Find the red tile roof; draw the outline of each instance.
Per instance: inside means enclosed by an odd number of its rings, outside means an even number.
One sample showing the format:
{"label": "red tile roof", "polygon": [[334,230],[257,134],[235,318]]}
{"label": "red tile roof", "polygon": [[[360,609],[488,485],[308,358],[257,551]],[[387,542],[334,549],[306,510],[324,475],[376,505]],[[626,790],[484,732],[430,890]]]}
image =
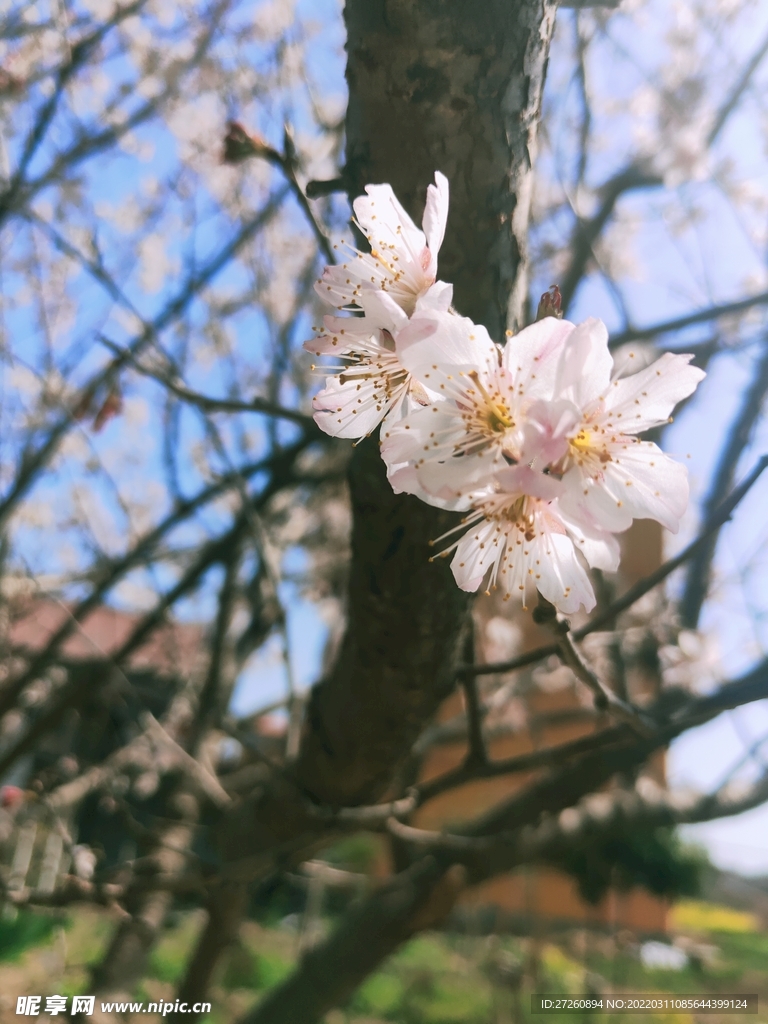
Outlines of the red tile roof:
{"label": "red tile roof", "polygon": [[[205,652],[205,627],[199,624],[178,623],[172,620],[161,624],[130,657],[129,663],[132,668],[153,668],[165,674],[186,676],[197,669]],[[125,612],[103,606],[95,610],[80,623],[62,646],[64,656],[74,660],[99,658],[116,652],[129,637],[143,617],[141,613]],[[32,652],[41,650],[70,614],[67,604],[48,598],[36,598],[23,605],[10,624],[8,636],[11,647]]]}

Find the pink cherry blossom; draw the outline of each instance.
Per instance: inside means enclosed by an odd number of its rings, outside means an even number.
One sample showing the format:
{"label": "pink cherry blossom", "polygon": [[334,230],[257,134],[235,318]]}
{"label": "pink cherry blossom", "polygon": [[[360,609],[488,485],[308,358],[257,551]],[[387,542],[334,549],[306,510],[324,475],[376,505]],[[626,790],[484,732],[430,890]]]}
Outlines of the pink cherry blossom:
{"label": "pink cherry blossom", "polygon": [[[504,599],[519,598],[525,608],[535,591],[539,592],[562,612],[573,613],[583,605],[588,612],[595,606],[595,597],[587,574],[559,511],[556,496],[560,483],[541,474],[535,474],[537,480],[524,481],[517,476],[517,467],[499,472],[491,484],[470,495],[470,510],[456,529],[465,531],[440,554],[444,557],[455,550],[451,568],[458,585],[462,590],[477,591],[486,580],[487,592],[501,586]],[[516,487],[526,483],[535,493],[520,493]]]}
{"label": "pink cherry blossom", "polygon": [[416,404],[430,402],[429,394],[402,364],[396,351],[396,340],[405,325],[413,324],[432,329],[428,315],[451,305],[451,287],[438,282],[418,300],[412,321],[397,303],[385,292],[365,291],[360,300],[365,314],[361,317],[325,317],[323,332],[303,346],[318,355],[335,355],[340,362],[335,368],[340,372],[327,378],[325,387],[313,400],[314,418],[323,431],[333,436],[359,439],[369,434],[383,421],[394,422]]}
{"label": "pink cherry blossom", "polygon": [[357,225],[370,243],[371,253],[363,253],[342,242],[347,257],[341,264],[326,267],[315,288],[322,299],[340,309],[352,306],[361,306],[364,293],[377,290],[386,291],[408,315],[413,313],[418,299],[435,283],[437,275],[437,255],[443,240],[448,212],[449,188],[447,179],[439,172],[435,172],[435,185],[428,186],[426,204],[422,222],[422,230],[418,229],[397,199],[389,184],[366,185],[366,195],[357,198],[353,204]]}
{"label": "pink cherry blossom", "polygon": [[[536,403],[552,402],[560,354],[575,325],[551,317],[532,325],[510,339],[503,351],[492,342],[485,329],[468,319],[447,313],[431,314],[435,327],[430,333],[411,324],[398,335],[397,350],[402,363],[418,381],[445,400],[415,411],[382,433],[382,451],[394,489],[415,493],[425,501],[450,508],[467,508],[465,495],[502,468],[520,461],[532,430],[541,433],[544,416],[529,422],[528,409]],[[556,435],[557,456],[564,454],[568,444]],[[566,426],[576,421],[571,413]]]}

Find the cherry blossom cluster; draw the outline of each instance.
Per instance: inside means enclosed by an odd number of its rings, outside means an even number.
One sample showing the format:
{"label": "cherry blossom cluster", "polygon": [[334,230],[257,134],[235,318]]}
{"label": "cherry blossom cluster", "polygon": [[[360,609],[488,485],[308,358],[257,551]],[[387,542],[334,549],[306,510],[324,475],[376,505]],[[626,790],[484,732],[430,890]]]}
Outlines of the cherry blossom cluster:
{"label": "cherry blossom cluster", "polygon": [[693,392],[705,373],[689,364],[692,356],[668,353],[630,377],[616,374],[605,325],[595,318],[578,325],[549,315],[510,337],[502,349],[483,328],[452,309],[452,286],[437,279],[437,257],[444,235],[448,209],[448,180],[438,172],[428,190],[421,231],[416,227],[387,184],[372,185],[353,203],[356,222],[371,247],[365,254],[343,243],[343,262],[326,268],[316,287],[322,298],[347,315],[325,317],[323,329],[304,347],[318,355],[335,357],[339,363],[314,401],[315,421],[328,434],[360,440],[380,426],[380,447],[392,487],[440,508],[465,512],[456,528],[437,540],[442,555],[453,553],[451,567],[458,586],[468,591],[501,587],[505,600],[517,595],[524,603],[537,590],[563,613],[593,609],[596,600],[585,566],[615,572],[619,561],[618,535],[637,518],[652,518],[675,533],[689,500],[686,468],[639,435],[667,421],[674,406]]}

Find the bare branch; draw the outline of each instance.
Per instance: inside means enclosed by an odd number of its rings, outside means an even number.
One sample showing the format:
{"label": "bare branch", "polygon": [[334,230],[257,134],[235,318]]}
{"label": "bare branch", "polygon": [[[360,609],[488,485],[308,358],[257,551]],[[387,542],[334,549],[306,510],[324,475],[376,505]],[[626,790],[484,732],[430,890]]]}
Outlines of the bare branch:
{"label": "bare branch", "polygon": [[707,137],[707,148],[711,147],[717,139],[750,83],[756,71],[768,52],[768,34],[759,45],[751,59],[747,63],[741,75],[721,106],[716,115]]}
{"label": "bare branch", "polygon": [[18,195],[22,191],[27,170],[46,134],[56,113],[61,99],[69,82],[85,64],[89,56],[111,30],[127,18],[137,13],[145,4],[147,0],[134,0],[134,3],[116,7],[114,14],[89,35],[82,39],[72,47],[69,58],[63,65],[57,75],[53,91],[38,113],[33,125],[23,144],[17,169],[4,192],[0,196],[0,225],[6,219]]}
{"label": "bare branch", "polygon": [[308,202],[308,198],[317,198],[316,194],[310,195],[309,186],[305,195],[296,177],[297,164],[290,132],[286,125],[284,152],[279,152],[260,138],[249,134],[238,122],[230,122],[224,142],[224,159],[228,162],[238,162],[249,157],[261,157],[279,169],[288,181],[291,191],[302,210],[328,263],[332,264],[337,261],[330,242]]}
{"label": "bare branch", "polygon": [[[244,224],[233,238],[226,244],[197,272],[190,275],[177,294],[123,351],[123,355],[115,357],[84,386],[73,403],[74,410],[90,402],[100,388],[112,385],[130,358],[136,358],[151,341],[183,313],[201,290],[210,282],[248,241],[262,230],[277,213],[288,191],[287,185],[270,199],[259,213]],[[23,458],[15,479],[0,504],[0,529],[4,527],[13,512],[57,449],[61,441],[73,422],[73,414],[68,410],[49,431],[46,438]]]}
{"label": "bare branch", "polygon": [[[722,495],[732,487],[740,457],[750,444],[762,412],[768,390],[768,339],[764,339],[764,352],[755,369],[755,374],[743,397],[741,406],[729,430],[709,485],[709,489],[702,506],[702,517],[706,523],[712,516]],[[718,528],[708,535],[707,541],[694,556],[689,565],[684,588],[680,601],[680,615],[683,626],[687,628],[695,628],[708,592],[712,566],[719,534]]]}
{"label": "bare branch", "polygon": [[54,660],[56,653],[65,641],[100,603],[106,594],[132,569],[150,558],[157,545],[169,531],[186,520],[198,509],[237,485],[237,481],[250,478],[264,471],[270,472],[270,481],[255,501],[265,502],[282,488],[296,481],[293,468],[296,459],[306,448],[312,439],[305,435],[294,444],[250,465],[237,468],[189,499],[181,502],[161,523],[140,539],[126,555],[106,563],[91,593],[73,608],[42,650],[33,654],[26,669],[18,676],[6,681],[0,693],[0,715],[6,713],[12,706],[21,690],[41,673]]}
{"label": "bare branch", "polygon": [[142,723],[148,736],[169,748],[177,762],[214,805],[220,809],[224,809],[232,804],[232,799],[219,782],[217,778],[177,743],[148,710],[142,717]]}
{"label": "bare branch", "polygon": [[[482,764],[488,760],[482,729],[482,715],[476,680],[475,676],[463,676],[461,682],[465,699],[469,743],[466,758],[467,765]],[[465,661],[470,664],[474,663],[474,633],[473,624],[470,620],[464,654]]]}
{"label": "bare branch", "polygon": [[696,324],[708,322],[723,317],[743,313],[756,306],[768,304],[768,292],[763,292],[733,302],[713,305],[693,313],[657,323],[646,328],[631,328],[611,336],[610,347],[615,348],[629,341],[651,339],[663,334],[677,331]]}
{"label": "bare branch", "polygon": [[649,736],[653,730],[653,723],[629,703],[620,699],[604,684],[586,663],[569,635],[570,625],[567,620],[558,620],[555,607],[539,594],[539,602],[533,614],[534,621],[549,628],[557,638],[555,642],[561,660],[593,693],[596,707],[629,724],[633,730],[642,735]]}
{"label": "bare branch", "polygon": [[640,165],[632,164],[610,178],[599,190],[600,203],[597,210],[593,216],[587,220],[577,219],[569,247],[571,259],[560,286],[562,297],[562,309],[567,312],[593,253],[593,247],[611,217],[620,198],[629,192],[661,186],[663,179]]}
{"label": "bare branch", "polygon": [[[241,412],[258,413],[289,420],[319,434],[312,417],[298,411],[285,408],[260,397],[255,397],[248,402],[229,399],[214,398],[196,392],[171,376],[148,368],[128,354],[128,359],[133,368],[143,375],[154,379],[183,401],[195,406],[206,413],[219,412]],[[100,335],[98,340],[117,356],[127,355],[126,350],[116,345],[105,337]]]}

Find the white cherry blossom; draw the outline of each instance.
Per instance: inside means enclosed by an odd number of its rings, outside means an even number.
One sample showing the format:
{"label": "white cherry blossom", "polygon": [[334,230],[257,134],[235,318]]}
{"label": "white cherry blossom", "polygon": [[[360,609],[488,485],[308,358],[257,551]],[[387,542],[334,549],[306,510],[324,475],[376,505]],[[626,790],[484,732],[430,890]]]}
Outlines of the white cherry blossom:
{"label": "white cherry blossom", "polygon": [[[455,531],[464,530],[463,535],[439,554],[444,557],[455,551],[450,567],[460,588],[467,591],[477,591],[485,579],[488,590],[502,587],[504,600],[515,597],[521,600],[524,607],[537,590],[563,613],[573,613],[583,605],[588,612],[595,606],[595,597],[588,577],[558,506],[557,497],[562,485],[552,478],[523,467],[511,467],[498,472],[489,485],[470,495],[470,510]],[[618,557],[618,550],[609,552],[604,542],[603,562],[615,568]]]}
{"label": "white cherry blossom", "polygon": [[606,327],[594,318],[578,325],[548,315],[511,338],[502,350],[485,329],[451,310],[452,286],[436,281],[437,257],[446,224],[449,184],[438,172],[428,191],[422,231],[413,224],[388,185],[373,185],[353,204],[358,223],[371,245],[371,253],[352,252],[347,263],[327,268],[316,289],[325,299],[354,315],[325,317],[322,331],[304,347],[321,356],[334,355],[340,363],[314,402],[315,419],[326,433],[360,439],[382,424],[380,445],[394,491],[412,493],[434,506],[466,512],[461,523],[438,541],[458,535],[439,555],[454,553],[451,566],[458,585],[466,590],[503,586],[505,600],[517,595],[525,603],[535,589],[565,614],[594,607],[595,599],[584,565],[611,571],[618,567],[619,547],[615,534],[627,529],[634,518],[653,518],[675,532],[689,498],[686,469],[638,434],[667,421],[675,404],[692,393],[704,374],[690,365],[690,355],[668,354],[632,376],[619,377],[609,349]]}
{"label": "white cherry blossom", "polygon": [[689,497],[685,467],[635,435],[667,421],[675,404],[692,393],[704,372],[689,365],[691,355],[668,354],[633,376],[612,380],[613,365],[605,325],[593,319],[577,326],[548,317],[511,338],[499,359],[484,330],[459,317],[434,317],[439,327],[428,337],[406,327],[397,343],[400,359],[412,374],[448,399],[411,413],[383,434],[382,449],[393,487],[445,508],[467,509],[470,493],[504,465],[521,465],[563,480],[560,508],[583,535],[578,543],[585,554],[589,546],[585,533],[620,532],[628,528],[634,518],[654,518],[675,533]]}
{"label": "white cherry blossom", "polygon": [[435,172],[435,185],[429,185],[422,223],[423,230],[418,229],[397,199],[389,184],[366,185],[366,195],[358,197],[353,204],[356,222],[371,246],[371,253],[363,253],[341,242],[346,257],[341,264],[326,267],[322,277],[316,284],[316,290],[324,301],[340,309],[352,306],[362,306],[363,294],[373,291],[386,291],[409,316],[414,312],[417,301],[435,283],[437,275],[437,255],[443,240],[448,211],[449,195],[448,180],[439,172]]}
{"label": "white cherry blossom", "polygon": [[[562,352],[555,389],[561,403],[560,416],[569,403],[575,424],[563,430],[542,418],[538,430],[529,434],[547,438],[550,471],[562,476],[565,491],[561,500],[562,509],[590,527],[616,532],[627,529],[635,517],[656,519],[669,530],[676,533],[688,501],[687,469],[663,452],[655,443],[641,440],[635,435],[667,422],[675,405],[693,392],[705,373],[689,365],[692,355],[668,353],[638,373],[619,379],[611,379],[613,367],[606,328],[599,320],[588,320],[571,338]],[[541,447],[533,440],[524,453],[524,459],[540,457]],[[563,454],[557,458],[558,444]],[[532,414],[543,411],[538,406]]]}
{"label": "white cherry blossom", "polygon": [[[537,402],[552,403],[561,350],[576,328],[572,323],[549,317],[530,326],[509,340],[503,351],[491,341],[485,328],[457,315],[436,313],[431,316],[435,327],[430,334],[420,325],[411,324],[400,333],[397,343],[398,357],[414,378],[446,400],[416,411],[382,433],[382,455],[388,465],[390,480],[395,490],[414,493],[427,502],[449,508],[466,509],[467,495],[500,468],[520,461],[531,429],[539,430],[539,419],[529,425],[528,409]],[[575,422],[569,405],[567,419],[559,433]],[[558,457],[564,453],[563,443],[557,435]]]}
{"label": "white cherry blossom", "polygon": [[429,316],[449,307],[452,294],[451,286],[438,282],[418,300],[411,322],[401,307],[384,291],[364,291],[360,300],[364,315],[360,317],[325,317],[323,332],[303,346],[317,355],[335,355],[339,360],[338,373],[327,378],[325,387],[313,400],[314,418],[323,431],[333,436],[359,439],[369,434],[384,420],[392,423],[415,404],[430,402],[430,395],[402,364],[396,350],[396,339],[407,324],[430,323]]}

